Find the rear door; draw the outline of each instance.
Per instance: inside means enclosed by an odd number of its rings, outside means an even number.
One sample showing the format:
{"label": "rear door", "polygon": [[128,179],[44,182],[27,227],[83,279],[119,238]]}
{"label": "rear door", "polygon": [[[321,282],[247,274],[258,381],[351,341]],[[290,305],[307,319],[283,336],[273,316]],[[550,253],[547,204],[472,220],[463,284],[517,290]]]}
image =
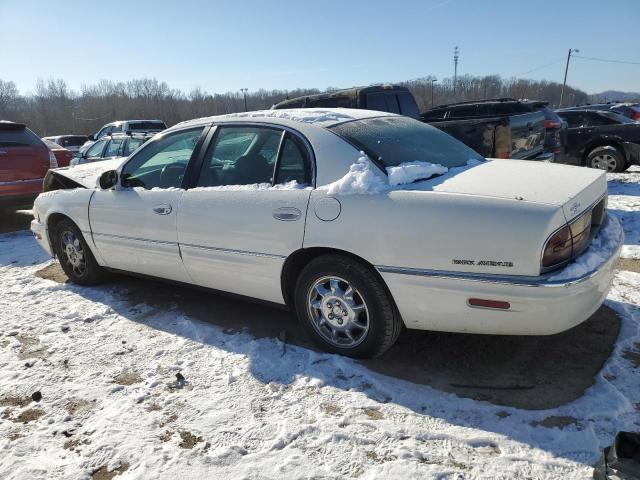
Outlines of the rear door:
{"label": "rear door", "polygon": [[178,215],[178,239],[185,267],[195,284],[278,303],[283,303],[280,279],[283,264],[289,254],[302,247],[306,214],[311,188],[311,152],[304,140],[296,134],[278,128],[259,125],[227,125],[218,127],[203,159],[197,182],[184,193]]}

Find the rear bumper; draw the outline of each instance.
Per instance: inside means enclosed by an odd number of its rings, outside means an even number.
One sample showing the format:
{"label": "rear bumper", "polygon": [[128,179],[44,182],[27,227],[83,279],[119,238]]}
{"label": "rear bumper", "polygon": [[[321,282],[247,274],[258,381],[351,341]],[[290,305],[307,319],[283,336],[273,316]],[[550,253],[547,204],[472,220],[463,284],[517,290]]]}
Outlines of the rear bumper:
{"label": "rear bumper", "polygon": [[[451,272],[415,270],[381,266],[377,267],[388,286],[407,327],[415,329],[485,334],[514,335],[546,335],[558,333],[572,328],[587,319],[599,308],[609,292],[624,238],[620,227],[618,237],[607,250],[608,254],[594,269],[576,276],[569,276],[571,265],[562,270],[538,277],[512,277],[501,275],[479,275]],[[470,298],[490,299],[510,302],[510,308],[506,310],[473,307],[468,304]]]}

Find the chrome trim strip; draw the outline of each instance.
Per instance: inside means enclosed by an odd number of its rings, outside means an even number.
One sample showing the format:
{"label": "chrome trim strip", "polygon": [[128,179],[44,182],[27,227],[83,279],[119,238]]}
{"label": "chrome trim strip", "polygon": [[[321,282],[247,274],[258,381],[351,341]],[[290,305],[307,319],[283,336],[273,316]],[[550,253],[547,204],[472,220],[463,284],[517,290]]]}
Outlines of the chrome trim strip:
{"label": "chrome trim strip", "polygon": [[112,238],[126,240],[152,243],[166,245],[173,245],[178,246],[177,242],[162,241],[136,237],[123,236],[119,235],[101,233],[93,232],[93,236],[99,236]]}
{"label": "chrome trim strip", "polygon": [[0,186],[8,186],[19,185],[35,183],[42,183],[44,180],[44,178],[39,178],[35,179],[22,180],[10,181],[6,181],[0,182]]}
{"label": "chrome trim strip", "polygon": [[173,245],[182,248],[192,248],[202,250],[213,251],[223,253],[228,253],[242,255],[280,259],[286,258],[286,256],[259,252],[255,252],[232,249],[214,247],[192,244],[186,244],[174,242],[154,240],[136,237],[131,237],[118,235],[92,232],[94,236],[100,236],[118,239],[134,241],[146,242],[164,245]]}
{"label": "chrome trim strip", "polygon": [[283,259],[287,256],[259,252],[255,252],[239,250],[206,246],[191,244],[182,244],[181,242],[180,247],[183,248],[192,248],[194,249],[211,251],[223,253],[227,253],[250,256],[271,258],[278,259]]}

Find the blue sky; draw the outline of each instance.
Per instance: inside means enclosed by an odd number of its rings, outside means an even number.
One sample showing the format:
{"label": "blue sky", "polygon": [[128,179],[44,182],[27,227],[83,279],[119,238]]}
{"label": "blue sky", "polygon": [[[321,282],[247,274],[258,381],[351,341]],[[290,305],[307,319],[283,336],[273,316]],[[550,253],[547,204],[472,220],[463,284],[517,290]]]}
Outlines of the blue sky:
{"label": "blue sky", "polygon": [[[198,86],[210,92],[236,91],[243,88],[343,87],[416,78],[431,74],[441,78],[453,75],[452,51],[456,44],[460,49],[459,73],[493,74],[562,81],[567,49],[578,48],[584,56],[640,62],[640,0],[510,0],[461,0],[369,1],[329,0],[309,2],[303,0],[135,1],[125,2],[0,0],[0,79],[15,81],[23,94],[33,90],[37,78],[63,78],[74,90],[102,79],[123,80],[152,76],[186,92]],[[640,65],[605,63],[574,58],[570,67],[568,83],[591,93],[609,89],[640,91]]]}

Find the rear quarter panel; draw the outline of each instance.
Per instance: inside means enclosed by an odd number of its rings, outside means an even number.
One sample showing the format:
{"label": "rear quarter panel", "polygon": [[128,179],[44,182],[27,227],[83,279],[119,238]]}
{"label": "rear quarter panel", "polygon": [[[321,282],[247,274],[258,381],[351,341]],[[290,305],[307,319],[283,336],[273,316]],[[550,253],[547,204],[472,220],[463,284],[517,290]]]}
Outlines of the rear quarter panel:
{"label": "rear quarter panel", "polygon": [[[307,218],[304,247],[330,247],[350,252],[377,266],[498,274],[538,276],[540,272],[540,261],[543,245],[549,233],[565,223],[564,215],[560,207],[527,202],[449,193],[400,190],[382,194],[364,195],[338,195],[333,197],[340,203],[340,215],[334,221],[322,221],[318,215],[319,202],[327,196],[326,190],[318,189],[312,193]],[[482,262],[495,262],[501,264],[486,264]]]}

